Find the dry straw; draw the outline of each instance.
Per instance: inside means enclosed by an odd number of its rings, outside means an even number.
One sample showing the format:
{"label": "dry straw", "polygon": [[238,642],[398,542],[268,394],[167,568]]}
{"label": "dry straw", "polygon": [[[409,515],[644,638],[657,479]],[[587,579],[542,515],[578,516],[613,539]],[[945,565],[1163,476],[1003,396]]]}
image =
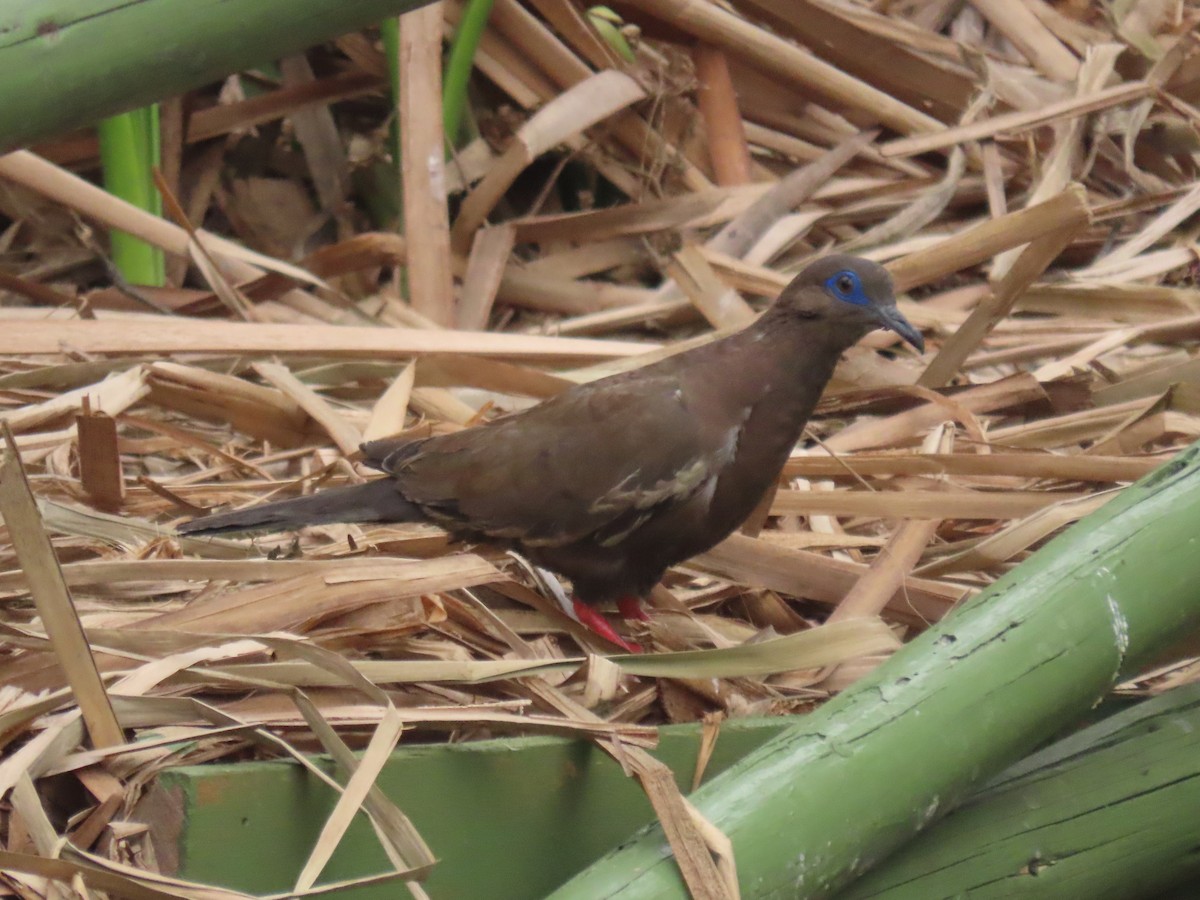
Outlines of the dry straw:
{"label": "dry straw", "polygon": [[[1200,168],[1200,64],[1191,9],[1157,19],[1034,0],[889,3],[658,0],[622,7],[641,29],[632,65],[570,4],[497,0],[476,56],[481,137],[446,156],[438,103],[439,41],[463,15],[456,0],[405,17],[399,119],[407,237],[363,227],[348,203],[356,167],[365,170],[391,106],[372,98],[388,68],[372,34],[343,36],[309,63],[289,60],[282,83],[251,97],[203,92],[178,145],[190,183],[165,220],[134,209],[61,166],[94,158],[95,141],[79,135],[0,158],[0,209],[17,224],[3,235],[0,412],[8,437],[0,467],[0,748],[0,795],[9,806],[0,871],[21,897],[56,896],[73,883],[114,896],[238,897],[126,865],[140,853],[138,786],[161,766],[258,755],[295,760],[339,795],[290,897],[311,892],[352,818],[367,816],[393,870],[368,881],[399,882],[415,897],[437,854],[373,782],[398,741],[544,733],[594,740],[645,787],[695,896],[737,895],[729,844],[697,815],[646,750],[662,721],[704,721],[710,751],[722,717],[799,711],[837,691],[1057,533],[1200,436],[1200,294],[1194,289]],[[577,383],[644,364],[748,321],[809,258],[841,246],[885,263],[930,349],[922,359],[879,332],[846,354],[775,495],[749,528],[670,573],[635,635],[649,653],[600,659],[612,649],[571,621],[497,548],[456,545],[431,525],[325,526],[255,541],[178,539],[171,526],[205,508],[241,506],[371,477],[354,454],[359,440],[452,430],[521,408]],[[127,230],[192,268],[185,287],[95,289],[93,226]],[[65,826],[47,817],[37,787],[50,773],[79,782],[84,799]],[[270,179],[242,170],[241,146],[278,163]],[[311,764],[305,751],[328,752],[347,774],[339,783]]]}

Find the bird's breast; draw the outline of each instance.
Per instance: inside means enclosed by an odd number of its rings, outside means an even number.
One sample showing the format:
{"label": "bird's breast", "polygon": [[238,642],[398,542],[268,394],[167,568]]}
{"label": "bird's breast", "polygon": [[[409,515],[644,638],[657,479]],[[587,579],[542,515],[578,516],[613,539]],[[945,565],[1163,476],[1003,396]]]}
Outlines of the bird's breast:
{"label": "bird's breast", "polygon": [[722,538],[741,525],[754,510],[778,478],[791,451],[799,439],[816,400],[812,392],[798,391],[781,392],[772,390],[752,408],[741,431],[732,460],[720,473],[713,486],[709,506],[709,515],[715,529],[723,530]]}

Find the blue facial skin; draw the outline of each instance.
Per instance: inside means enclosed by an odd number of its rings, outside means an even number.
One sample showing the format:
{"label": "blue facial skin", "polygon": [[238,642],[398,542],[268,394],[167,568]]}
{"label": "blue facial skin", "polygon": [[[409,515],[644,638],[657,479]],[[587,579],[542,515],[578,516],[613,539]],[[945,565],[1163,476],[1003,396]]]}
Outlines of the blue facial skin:
{"label": "blue facial skin", "polygon": [[848,270],[841,270],[828,278],[824,283],[828,291],[839,300],[861,306],[868,306],[871,302],[864,292],[860,278],[855,272]]}

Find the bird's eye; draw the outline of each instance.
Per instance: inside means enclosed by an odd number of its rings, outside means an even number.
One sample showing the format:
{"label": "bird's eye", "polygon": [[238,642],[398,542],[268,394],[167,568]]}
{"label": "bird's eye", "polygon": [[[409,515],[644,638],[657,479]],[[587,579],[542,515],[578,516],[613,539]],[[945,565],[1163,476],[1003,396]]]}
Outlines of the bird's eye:
{"label": "bird's eye", "polygon": [[828,277],[824,283],[825,287],[835,299],[858,306],[868,305],[870,301],[863,291],[863,286],[858,274],[851,270],[840,270]]}

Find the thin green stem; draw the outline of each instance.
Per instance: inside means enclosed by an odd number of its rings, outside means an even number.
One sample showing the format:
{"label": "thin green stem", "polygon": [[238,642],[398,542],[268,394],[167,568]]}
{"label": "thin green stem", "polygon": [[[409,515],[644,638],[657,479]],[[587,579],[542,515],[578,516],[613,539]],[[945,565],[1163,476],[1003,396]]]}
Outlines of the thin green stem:
{"label": "thin green stem", "polygon": [[398,109],[400,94],[399,49],[399,17],[393,17],[383,21],[380,26],[385,55],[388,67],[390,91],[392,102],[392,113],[389,131],[389,148],[398,172],[400,167],[401,153]]}
{"label": "thin green stem", "polygon": [[467,90],[476,50],[481,40],[494,0],[468,0],[452,44],[443,79],[443,121],[447,143],[455,145],[460,135],[467,102]]}
{"label": "thin green stem", "polygon": [[[154,214],[161,214],[161,200],[153,184],[153,168],[160,164],[161,152],[158,105],[151,105],[102,120],[98,127],[101,158],[105,188],[112,194]],[[165,264],[162,251],[122,231],[113,229],[110,233],[112,261],[124,278],[132,284],[159,286],[165,284]]]}

